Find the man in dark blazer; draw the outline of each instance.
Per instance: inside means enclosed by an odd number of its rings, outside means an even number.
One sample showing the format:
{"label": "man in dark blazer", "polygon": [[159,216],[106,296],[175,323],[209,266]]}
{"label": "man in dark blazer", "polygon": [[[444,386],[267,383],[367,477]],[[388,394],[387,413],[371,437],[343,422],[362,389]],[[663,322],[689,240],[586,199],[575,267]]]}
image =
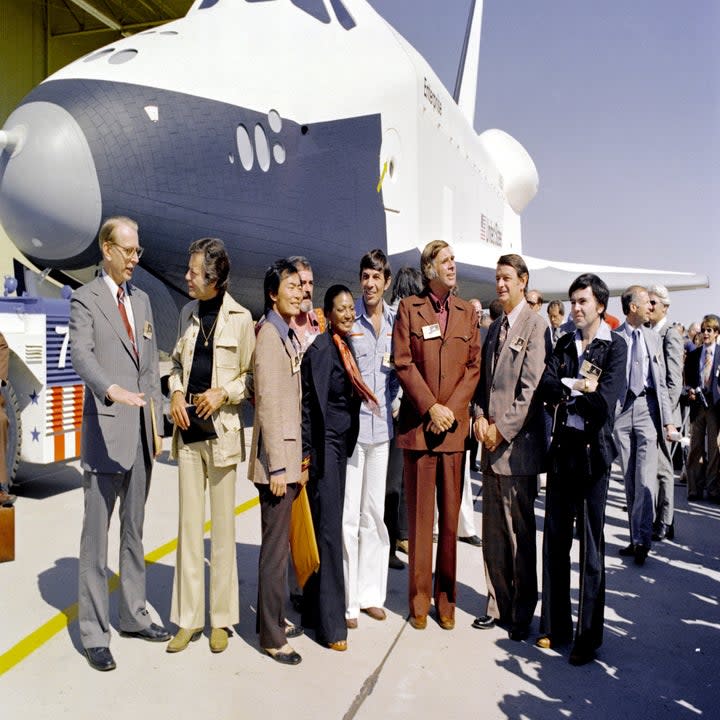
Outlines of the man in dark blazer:
{"label": "man in dark blazer", "polygon": [[720,318],[713,314],[708,314],[702,319],[701,327],[702,345],[688,353],[684,365],[684,400],[690,404],[691,442],[687,463],[688,487],[688,501],[703,500],[703,493],[707,492],[708,500],[720,504],[720,451],[718,447],[718,438],[720,434],[720,389],[719,385],[720,367],[720,348],[717,343],[720,331]]}
{"label": "man in dark blazer", "polygon": [[582,274],[569,287],[572,318],[577,330],[560,338],[547,364],[538,392],[555,419],[549,456],[546,507],[544,529],[541,634],[535,645],[547,649],[570,643],[573,635],[570,589],[570,556],[576,521],[580,540],[578,623],[570,663],[578,666],[590,662],[602,641],[605,603],[604,520],[611,465],[615,455],[612,433],[617,403],[625,394],[627,344],[603,320],[609,296],[607,285],[595,274]]}
{"label": "man in dark blazer", "polygon": [[[445,629],[453,629],[456,598],[456,540],[461,493],[462,461],[469,430],[469,403],[478,378],[480,345],[476,313],[470,304],[454,295],[456,284],[456,268],[452,249],[445,241],[437,240],[427,244],[421,255],[421,266],[425,287],[423,293],[403,299],[398,308],[393,339],[395,367],[404,392],[399,413],[396,444],[404,450],[404,480],[409,522],[409,591],[410,621],[415,629],[425,629],[432,596],[440,626]],[[436,488],[439,522],[434,591],[432,585],[432,552],[434,511]]]}
{"label": "man in dark blazer", "polygon": [[621,556],[634,557],[635,564],[644,565],[652,544],[652,530],[657,492],[658,451],[669,455],[668,445],[663,439],[663,429],[668,440],[675,432],[666,382],[666,369],[660,336],[644,325],[649,321],[651,308],[648,291],[643,286],[632,285],[620,297],[626,320],[617,330],[628,346],[627,375],[627,390],[625,398],[618,405],[614,434],[625,484],[630,534],[630,543],[619,551]]}
{"label": "man in dark blazer", "polygon": [[[16,499],[15,495],[9,493],[9,480],[7,468],[8,436],[9,421],[5,409],[5,397],[0,391],[0,506],[9,506],[13,504]],[[0,332],[0,387],[4,386],[7,382],[9,374],[9,347],[4,336]]]}
{"label": "man in dark blazer", "polygon": [[149,297],[129,281],[142,253],[136,223],[129,218],[117,217],[106,220],[99,232],[99,244],[103,259],[101,276],[75,291],[71,300],[70,335],[73,366],[85,384],[81,452],[85,509],[79,557],[79,621],[81,641],[89,663],[96,670],[107,671],[115,668],[115,662],[109,648],[110,634],[107,553],[109,523],[116,501],[119,497],[121,527],[120,550],[119,627],[123,635],[159,642],[168,640],[171,634],[153,622],[146,608],[145,564],[142,540],[145,502],[148,495],[153,459],[161,451],[155,429],[161,427],[162,413],[157,349]]}
{"label": "man in dark blazer", "polygon": [[496,272],[496,291],[504,312],[491,326],[483,349],[480,377],[475,396],[474,434],[484,446],[481,465],[483,476],[483,540],[485,573],[488,592],[486,613],[475,620],[473,626],[479,629],[489,629],[497,622],[509,627],[509,637],[514,640],[522,640],[528,637],[538,593],[537,581],[534,501],[537,495],[537,475],[543,471],[545,454],[545,426],[542,405],[535,392],[545,366],[545,321],[525,301],[529,272],[523,258],[514,253],[499,257]]}

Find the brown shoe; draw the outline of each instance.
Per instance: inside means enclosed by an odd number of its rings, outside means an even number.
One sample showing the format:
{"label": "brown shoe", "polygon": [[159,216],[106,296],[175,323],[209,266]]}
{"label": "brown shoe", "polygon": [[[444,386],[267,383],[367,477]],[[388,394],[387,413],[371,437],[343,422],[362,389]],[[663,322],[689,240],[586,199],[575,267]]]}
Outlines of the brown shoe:
{"label": "brown shoe", "polygon": [[419,630],[424,630],[427,625],[427,615],[420,615],[418,616],[411,616],[409,620],[410,623],[413,628]]}
{"label": "brown shoe", "polygon": [[358,619],[356,618],[346,618],[346,627],[349,629],[357,629],[358,625]]}
{"label": "brown shoe", "polygon": [[375,620],[382,621],[386,619],[386,614],[384,609],[377,607],[370,607],[366,608],[362,608],[361,611],[369,616]]}
{"label": "brown shoe", "polygon": [[340,641],[331,642],[327,643],[327,647],[332,650],[342,652],[347,650],[348,645],[346,640],[338,640]]}
{"label": "brown shoe", "polygon": [[550,636],[546,635],[541,635],[536,639],[535,643],[536,647],[543,649],[551,649],[553,645]]}
{"label": "brown shoe", "polygon": [[455,622],[454,617],[440,617],[438,621],[441,628],[445,630],[452,630],[455,626]]}
{"label": "brown shoe", "polygon": [[409,541],[406,539],[396,540],[396,550],[404,553],[407,555],[409,552]]}
{"label": "brown shoe", "polygon": [[0,506],[8,507],[13,505],[17,498],[17,496],[9,493],[3,490],[0,490]]}

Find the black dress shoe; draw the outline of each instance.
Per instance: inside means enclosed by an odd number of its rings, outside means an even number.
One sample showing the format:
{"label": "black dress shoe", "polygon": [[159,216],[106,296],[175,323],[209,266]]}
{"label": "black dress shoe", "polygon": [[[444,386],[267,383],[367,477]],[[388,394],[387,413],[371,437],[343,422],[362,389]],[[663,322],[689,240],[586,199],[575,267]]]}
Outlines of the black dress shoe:
{"label": "black dress shoe", "polygon": [[394,569],[404,569],[405,565],[395,553],[391,553],[389,557],[389,568]]}
{"label": "black dress shoe", "polygon": [[302,659],[299,653],[294,650],[287,652],[276,651],[269,649],[265,649],[265,652],[273,659],[279,663],[289,665],[298,665]]}
{"label": "black dress shoe", "polygon": [[652,533],[652,541],[661,541],[667,538],[667,535],[669,526],[661,521],[657,526],[656,530]]}
{"label": "black dress shoe", "polygon": [[470,470],[473,472],[479,472],[480,470],[479,465],[475,462],[474,462],[470,464]]}
{"label": "black dress shoe", "polygon": [[634,563],[639,566],[645,565],[645,561],[649,553],[650,548],[642,545],[635,546],[634,557]]}
{"label": "black dress shoe", "polygon": [[285,634],[286,638],[295,638],[304,635],[304,628],[300,625],[293,624],[289,624],[286,622],[285,630]]}
{"label": "black dress shoe", "polygon": [[596,652],[594,649],[576,644],[571,651],[569,658],[569,663],[574,666],[579,666],[587,664],[596,659]]}
{"label": "black dress shoe", "polygon": [[667,528],[666,537],[666,539],[670,540],[674,540],[675,535],[674,534],[674,518],[673,521]]}
{"label": "black dress shoe", "polygon": [[620,549],[618,552],[619,555],[625,557],[633,557],[635,553],[635,546],[631,543],[625,547]]}
{"label": "black dress shoe", "polygon": [[521,641],[525,640],[529,637],[530,631],[529,626],[519,625],[517,626],[513,626],[509,631],[508,636],[510,640],[517,641]]}
{"label": "black dress shoe", "polygon": [[116,669],[116,664],[112,655],[108,647],[95,647],[93,648],[85,648],[84,652],[89,663],[92,668],[99,671],[110,671]]}
{"label": "black dress shoe", "polygon": [[482,547],[482,542],[481,538],[477,535],[473,535],[471,536],[462,536],[458,537],[459,541],[466,543],[475,547]]}
{"label": "black dress shoe", "polygon": [[476,618],[472,623],[472,627],[476,629],[482,629],[484,630],[493,628],[495,625],[495,619],[491,616],[487,615],[483,615]]}
{"label": "black dress shoe", "polygon": [[137,638],[152,642],[165,642],[171,639],[171,634],[164,628],[154,623],[152,623],[147,627],[137,631],[120,631],[121,636],[126,637]]}

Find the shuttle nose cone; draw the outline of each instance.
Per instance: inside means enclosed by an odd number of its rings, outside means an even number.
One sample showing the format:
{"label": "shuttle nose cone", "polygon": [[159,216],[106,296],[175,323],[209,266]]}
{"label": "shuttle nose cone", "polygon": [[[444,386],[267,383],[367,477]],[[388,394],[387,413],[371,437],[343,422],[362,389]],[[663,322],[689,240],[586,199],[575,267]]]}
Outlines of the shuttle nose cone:
{"label": "shuttle nose cone", "polygon": [[79,125],[66,110],[49,102],[30,102],[20,107],[10,115],[4,127],[5,137],[11,139],[0,152],[0,220],[5,230],[21,251],[42,267],[74,267],[74,259],[91,249],[101,221],[101,194],[95,166],[87,140]]}

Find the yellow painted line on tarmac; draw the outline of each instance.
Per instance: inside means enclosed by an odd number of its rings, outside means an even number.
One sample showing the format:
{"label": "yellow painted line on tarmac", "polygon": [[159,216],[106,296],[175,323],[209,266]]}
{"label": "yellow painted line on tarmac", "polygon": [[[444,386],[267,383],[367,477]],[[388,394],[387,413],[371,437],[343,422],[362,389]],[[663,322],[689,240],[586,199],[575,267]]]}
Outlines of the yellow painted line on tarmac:
{"label": "yellow painted line on tarmac", "polygon": [[[78,615],[78,606],[77,602],[64,609],[24,638],[0,656],[0,676],[17,665],[77,619]],[[145,557],[146,565],[154,564],[177,548],[177,537],[148,553]],[[236,516],[245,512],[259,504],[259,498],[255,497],[237,506],[234,511]],[[110,593],[114,592],[119,585],[119,577],[116,573],[108,579],[108,588]],[[208,533],[211,526],[211,521],[207,521],[204,526],[204,534]]]}

